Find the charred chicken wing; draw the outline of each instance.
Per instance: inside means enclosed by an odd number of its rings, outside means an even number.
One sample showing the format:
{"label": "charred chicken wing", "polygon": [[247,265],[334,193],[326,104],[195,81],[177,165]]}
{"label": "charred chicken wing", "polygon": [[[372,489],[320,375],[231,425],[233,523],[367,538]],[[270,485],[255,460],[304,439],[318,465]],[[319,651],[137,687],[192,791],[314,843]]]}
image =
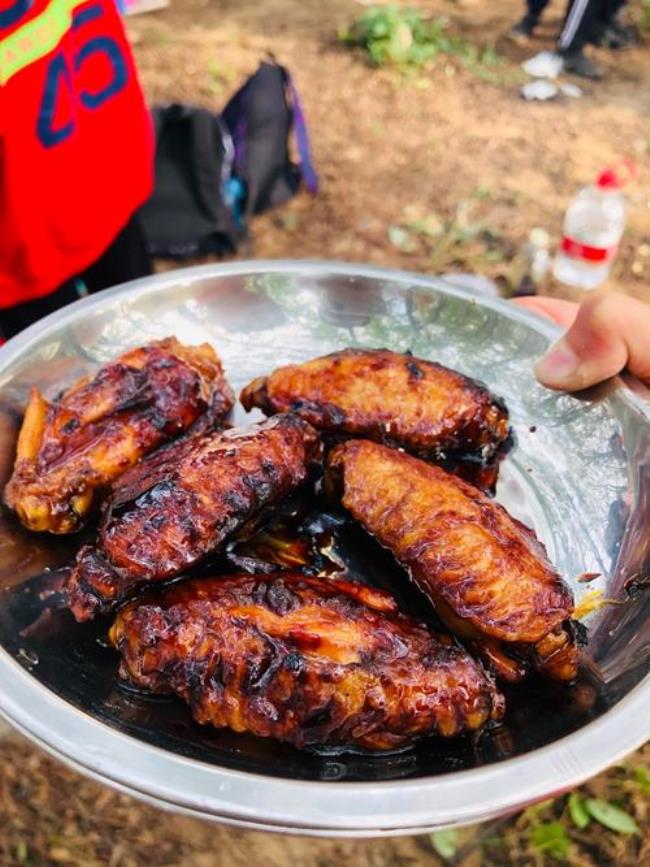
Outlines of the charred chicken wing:
{"label": "charred chicken wing", "polygon": [[187,570],[234,535],[247,529],[265,508],[279,501],[306,480],[310,467],[321,459],[321,447],[317,432],[297,416],[282,415],[248,430],[233,430],[200,436],[172,445],[165,455],[153,455],[124,477],[108,502],[97,547],[86,546],[80,550],[66,585],[68,603],[77,620],[87,620],[127,598],[138,585],[172,578]]}
{"label": "charred chicken wing", "polygon": [[327,484],[331,491],[341,491],[343,505],[408,571],[415,584],[427,595],[446,624],[484,656],[504,679],[517,680],[524,674],[527,659],[554,680],[571,680],[576,676],[578,655],[572,622],[573,600],[571,592],[547,559],[545,550],[532,531],[508,515],[504,509],[463,480],[401,452],[367,441],[350,441],[337,447],[330,455]]}
{"label": "charred chicken wing", "polygon": [[253,381],[242,392],[241,401],[245,408],[259,407],[268,415],[278,412],[294,411],[319,430],[330,433],[364,438],[401,447],[423,458],[434,458],[451,454],[475,455],[485,459],[490,458],[506,440],[509,434],[508,415],[504,404],[479,383],[438,364],[384,349],[347,349],[300,364],[279,368],[268,376]]}
{"label": "charred chicken wing", "polygon": [[396,612],[395,601],[385,593],[359,585],[284,572],[265,576],[240,575],[199,579],[175,585],[145,601],[131,603],[119,612],[109,637],[122,656],[121,676],[138,686],[157,692],[173,692],[184,698],[197,722],[282,740],[300,748],[319,745],[356,746],[374,750],[391,749],[430,733],[451,736],[474,730],[503,714],[503,699],[478,664],[448,638],[434,637],[424,626]]}
{"label": "charred chicken wing", "polygon": [[14,472],[5,489],[5,503],[16,511],[24,525],[31,530],[70,533],[80,529],[88,515],[97,491],[106,486],[153,449],[184,432],[209,410],[215,419],[223,417],[234,404],[234,395],[225,378],[219,358],[208,344],[188,348],[172,337],[128,352],[114,362],[102,367],[94,376],[81,379],[53,403],[47,402],[36,388],[32,390],[18,442]]}

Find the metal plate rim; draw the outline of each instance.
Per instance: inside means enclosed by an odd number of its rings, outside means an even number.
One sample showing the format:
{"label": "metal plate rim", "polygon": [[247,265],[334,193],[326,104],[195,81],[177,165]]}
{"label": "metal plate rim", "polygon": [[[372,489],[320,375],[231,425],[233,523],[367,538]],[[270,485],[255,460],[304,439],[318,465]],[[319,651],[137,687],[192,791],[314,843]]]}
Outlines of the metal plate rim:
{"label": "metal plate rim", "polygon": [[[486,820],[573,787],[643,745],[650,734],[650,674],[610,711],[569,735],[529,753],[480,768],[447,773],[427,779],[375,782],[339,782],[288,780],[219,767],[177,755],[142,742],[84,714],[34,680],[16,661],[0,648],[0,673],[4,685],[0,713],[33,741],[91,777],[161,807],[179,810],[198,817],[269,830],[327,835],[364,836],[422,832]],[[174,789],[163,782],[173,779],[180,769],[213,783],[215,789],[241,784],[240,799],[236,809],[228,809],[221,799],[190,792],[180,801]],[[298,804],[321,802],[320,811],[328,817],[327,823],[315,820],[309,808],[301,814],[277,808],[260,820],[261,809],[248,794],[265,787],[277,805],[286,795],[296,795]],[[434,801],[449,803],[451,790],[465,789],[463,811],[452,807],[442,811],[431,808],[431,815],[414,815],[406,801],[409,797],[435,796]],[[130,765],[113,761],[111,772],[92,761],[92,738],[97,738],[105,755],[109,745],[129,751]],[[362,816],[354,813],[360,799],[395,801],[384,821],[379,821],[378,804],[373,803]],[[157,785],[146,787],[137,781],[133,761],[140,754],[139,776],[146,775],[149,762],[157,765]],[[467,806],[469,792],[476,786],[483,790],[489,785],[492,796]],[[38,701],[39,714],[25,711],[19,697],[24,690]],[[60,732],[69,732],[69,737],[52,737],[51,716],[61,716]],[[614,739],[605,732],[626,719],[637,720],[637,724],[618,728]],[[519,788],[512,787],[514,770]],[[615,746],[604,753],[603,744]],[[499,785],[504,794],[495,797]]]}
{"label": "metal plate rim", "polygon": [[[575,732],[530,753],[489,766],[415,780],[355,783],[287,780],[214,766],[167,752],[115,730],[85,714],[39,684],[2,649],[0,653],[0,711],[33,740],[89,775],[159,806],[248,827],[321,835],[370,836],[419,832],[445,826],[465,824],[490,818],[577,784],[642,745],[650,735],[650,675],[603,716]],[[552,341],[561,331],[556,325],[500,299],[483,299],[438,279],[387,269],[343,263],[277,260],[200,266],[125,284],[79,302],[44,319],[0,349],[0,368],[55,326],[128,293],[139,294],[198,279],[275,272],[311,275],[327,270],[345,277],[378,277],[393,283],[425,288],[487,306],[515,321],[522,322]],[[650,420],[650,405],[643,396],[621,387],[621,397]],[[174,789],[179,776],[186,778]]]}
{"label": "metal plate rim", "polygon": [[[502,313],[512,320],[526,324],[551,341],[556,339],[564,332],[560,326],[545,317],[511,303],[505,299],[480,296],[474,291],[446,282],[443,278],[397,269],[366,265],[340,260],[298,259],[259,259],[197,266],[175,269],[121,284],[75,302],[46,316],[0,347],[0,368],[53,327],[74,319],[81,306],[86,311],[101,307],[106,301],[123,294],[137,294],[154,291],[163,291],[170,285],[198,280],[202,277],[225,277],[267,273],[292,273],[317,276],[325,267],[332,273],[347,277],[381,277],[395,282],[439,292],[476,303]],[[629,374],[612,378],[614,383],[624,384],[622,397],[650,421],[650,389]]]}

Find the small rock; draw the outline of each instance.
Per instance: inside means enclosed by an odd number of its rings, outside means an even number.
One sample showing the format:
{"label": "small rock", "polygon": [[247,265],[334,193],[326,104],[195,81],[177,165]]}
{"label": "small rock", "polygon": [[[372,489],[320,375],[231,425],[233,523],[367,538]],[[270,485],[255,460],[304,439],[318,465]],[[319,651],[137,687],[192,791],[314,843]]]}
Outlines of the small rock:
{"label": "small rock", "polygon": [[528,101],[546,101],[555,98],[559,92],[558,88],[553,82],[546,79],[537,79],[526,84],[522,87],[520,92],[523,98]]}
{"label": "small rock", "polygon": [[561,93],[565,96],[572,98],[580,98],[583,96],[583,92],[581,88],[574,84],[570,83],[562,83],[559,88]]}

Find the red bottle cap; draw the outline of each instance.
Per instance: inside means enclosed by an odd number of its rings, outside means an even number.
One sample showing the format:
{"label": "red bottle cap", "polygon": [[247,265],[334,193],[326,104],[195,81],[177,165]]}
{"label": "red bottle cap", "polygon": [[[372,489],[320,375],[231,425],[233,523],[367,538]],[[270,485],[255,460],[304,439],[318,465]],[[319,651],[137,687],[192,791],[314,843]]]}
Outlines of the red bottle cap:
{"label": "red bottle cap", "polygon": [[637,168],[634,162],[630,159],[625,158],[616,166],[607,168],[602,171],[598,177],[596,183],[599,188],[608,190],[619,189],[637,176]]}
{"label": "red bottle cap", "polygon": [[621,187],[621,182],[615,170],[613,169],[606,169],[601,172],[597,179],[597,186],[602,189],[617,189]]}

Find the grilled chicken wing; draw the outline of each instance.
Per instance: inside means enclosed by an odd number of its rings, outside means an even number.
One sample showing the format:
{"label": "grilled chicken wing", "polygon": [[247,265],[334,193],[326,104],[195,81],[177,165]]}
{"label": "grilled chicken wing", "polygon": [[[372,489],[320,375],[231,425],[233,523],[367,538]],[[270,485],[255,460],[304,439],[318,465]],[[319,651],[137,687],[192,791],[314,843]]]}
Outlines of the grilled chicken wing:
{"label": "grilled chicken wing", "polygon": [[197,722],[282,740],[301,748],[318,745],[358,746],[374,750],[390,749],[430,733],[451,736],[474,730],[503,714],[503,699],[478,664],[448,638],[434,637],[424,626],[396,612],[395,601],[385,593],[359,585],[284,572],[265,576],[242,575],[200,579],[176,585],[144,602],[135,602],[120,611],[109,637],[122,655],[121,677],[155,692],[174,692],[187,701]]}
{"label": "grilled chicken wing", "polygon": [[154,448],[185,431],[207,410],[215,420],[224,416],[234,404],[234,395],[225,378],[219,358],[208,344],[188,348],[172,337],[128,352],[100,369],[94,376],[81,379],[52,404],[48,403],[36,388],[32,390],[19,438],[14,472],[5,489],[5,503],[16,511],[24,525],[31,530],[70,533],[80,529],[89,513],[97,490],[107,485]]}
{"label": "grilled chicken wing", "polygon": [[268,415],[278,412],[294,411],[318,429],[330,433],[361,437],[401,447],[423,458],[434,458],[450,454],[470,454],[489,459],[509,436],[508,414],[504,404],[479,383],[438,364],[384,349],[347,349],[298,365],[291,365],[277,369],[267,377],[254,380],[242,391],[240,399],[246,410],[257,406]]}
{"label": "grilled chicken wing", "polygon": [[234,535],[252,524],[265,508],[281,500],[305,480],[312,465],[321,459],[321,447],[317,433],[305,422],[293,415],[281,415],[254,428],[209,434],[173,444],[164,455],[153,455],[124,477],[108,503],[97,546],[81,548],[66,584],[68,603],[77,620],[88,620],[98,613],[105,613],[131,594],[137,586],[174,577],[187,570]]}
{"label": "grilled chicken wing", "polygon": [[524,661],[529,657],[548,677],[569,681],[576,676],[578,655],[574,633],[569,621],[573,611],[572,594],[548,560],[544,549],[531,530],[508,515],[504,509],[464,481],[408,455],[368,441],[350,441],[337,447],[330,455],[327,484],[330,489],[342,491],[342,504],[408,571],[415,583],[429,598],[446,624],[462,638],[475,645],[505,679],[518,680],[525,672]]}

